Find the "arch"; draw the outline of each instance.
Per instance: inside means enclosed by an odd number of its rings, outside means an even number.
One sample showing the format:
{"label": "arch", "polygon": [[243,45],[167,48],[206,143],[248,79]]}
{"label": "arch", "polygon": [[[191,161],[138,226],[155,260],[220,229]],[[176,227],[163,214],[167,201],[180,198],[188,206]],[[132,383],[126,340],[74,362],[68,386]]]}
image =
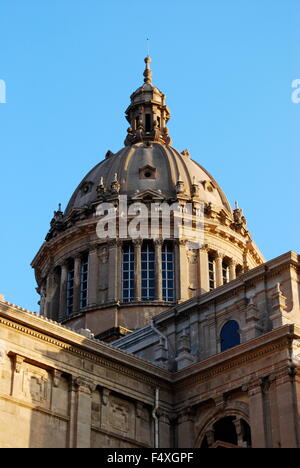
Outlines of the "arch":
{"label": "arch", "polygon": [[[249,407],[243,402],[238,401],[234,402],[232,407],[224,409],[220,412],[220,410],[216,408],[207,415],[203,424],[200,423],[202,427],[199,431],[195,441],[194,448],[218,448],[226,445],[227,444],[232,447],[238,446],[241,447],[250,448],[252,443],[251,438],[251,428],[249,422]],[[233,426],[234,424],[235,432],[233,435]],[[225,437],[222,436],[225,430]],[[227,424],[229,429],[227,434]]]}
{"label": "arch", "polygon": [[226,351],[224,350],[230,349],[240,344],[241,343],[240,332],[240,327],[237,321],[233,320],[228,320],[223,326],[221,330],[220,335],[221,352]]}

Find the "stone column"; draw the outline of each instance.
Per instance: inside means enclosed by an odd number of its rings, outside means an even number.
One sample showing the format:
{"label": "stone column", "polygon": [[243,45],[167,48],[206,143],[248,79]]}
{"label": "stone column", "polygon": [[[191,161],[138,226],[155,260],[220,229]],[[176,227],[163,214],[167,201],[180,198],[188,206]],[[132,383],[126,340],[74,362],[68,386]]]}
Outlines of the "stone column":
{"label": "stone column", "polygon": [[135,296],[135,300],[137,301],[141,301],[141,292],[142,294],[141,287],[141,255],[142,239],[138,238],[133,241],[134,247],[134,251],[135,267],[134,276]]}
{"label": "stone column", "polygon": [[235,420],[233,420],[233,422],[235,426],[237,437],[237,444],[239,447],[243,447],[244,446],[243,435],[243,429],[241,423],[241,419],[239,418]]}
{"label": "stone column", "polygon": [[12,396],[16,398],[18,398],[22,397],[22,393],[23,393],[22,389],[23,385],[24,375],[23,362],[24,364],[25,357],[19,355],[9,351],[8,355],[12,361],[13,363],[13,371],[14,369],[13,375]]}
{"label": "stone column", "polygon": [[74,292],[73,307],[73,311],[77,313],[80,309],[80,295],[81,275],[81,256],[77,256],[74,260]]}
{"label": "stone column", "polygon": [[216,287],[223,285],[223,273],[222,269],[223,255],[219,253],[218,252],[215,258],[216,272]]}
{"label": "stone column", "polygon": [[186,240],[180,239],[178,243],[178,249],[176,249],[175,253],[177,257],[177,263],[179,263],[179,269],[176,268],[177,273],[178,277],[178,281],[176,284],[178,285],[179,289],[178,299],[182,302],[190,298],[188,296],[189,276],[188,263],[186,247]]}
{"label": "stone column", "polygon": [[52,293],[51,289],[53,288],[53,273],[51,272],[49,272],[47,276],[46,283],[46,294],[44,302],[44,306],[43,315],[48,318],[53,318],[51,313],[52,305]]}
{"label": "stone column", "polygon": [[195,441],[194,426],[195,413],[193,408],[189,407],[182,411],[183,412],[179,415],[178,426],[178,448],[182,448],[193,447]]}
{"label": "stone column", "polygon": [[91,444],[92,405],[92,394],[96,387],[93,382],[88,380],[84,378],[79,377],[75,380],[74,385],[76,393],[76,409],[77,407],[74,435],[74,448],[90,448]]}
{"label": "stone column", "polygon": [[88,305],[91,306],[95,306],[97,303],[97,299],[98,277],[98,263],[97,246],[92,246],[90,252],[89,250],[88,263]]}
{"label": "stone column", "polygon": [[208,251],[206,247],[205,246],[199,249],[198,262],[198,294],[200,295],[204,293],[209,291],[209,280],[208,259]]}
{"label": "stone column", "polygon": [[215,432],[212,427],[206,431],[205,435],[207,439],[207,443],[209,448],[211,448],[215,442]]}
{"label": "stone column", "polygon": [[108,280],[108,302],[117,302],[118,298],[118,280],[119,276],[118,271],[118,248],[116,240],[112,240],[108,242],[109,254]]}
{"label": "stone column", "polygon": [[157,239],[154,241],[155,247],[155,298],[156,300],[161,302],[163,300],[162,281],[162,250],[163,240],[161,239]]}
{"label": "stone column", "polygon": [[233,281],[232,280],[236,279],[236,263],[232,258],[229,263],[229,281]]}
{"label": "stone column", "polygon": [[159,419],[159,448],[162,449],[166,449],[171,447],[171,422],[168,414],[163,412],[160,416]]}
{"label": "stone column", "polygon": [[298,439],[299,435],[299,419],[296,396],[296,391],[294,379],[293,377],[294,369],[286,367],[280,374],[276,376],[276,384],[277,396],[278,410],[280,434],[281,444],[281,448],[299,448],[299,443]]}
{"label": "stone column", "polygon": [[62,321],[66,314],[66,308],[67,304],[66,304],[67,284],[67,265],[62,263],[61,268],[60,287],[60,291],[59,312],[59,321]]}
{"label": "stone column", "polygon": [[267,448],[266,435],[265,420],[263,398],[260,379],[250,384],[248,391],[249,399],[250,423],[252,444],[252,448]]}

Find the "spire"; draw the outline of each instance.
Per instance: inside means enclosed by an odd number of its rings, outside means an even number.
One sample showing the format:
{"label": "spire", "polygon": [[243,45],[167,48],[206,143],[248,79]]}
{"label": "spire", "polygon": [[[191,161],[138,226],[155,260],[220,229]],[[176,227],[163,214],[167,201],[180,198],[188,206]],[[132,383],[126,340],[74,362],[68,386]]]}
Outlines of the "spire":
{"label": "spire", "polygon": [[151,59],[149,55],[144,59],[146,66],[144,73],[144,84],[135,91],[131,96],[131,102],[126,111],[126,118],[130,125],[127,131],[127,136],[125,140],[125,146],[130,146],[138,142],[158,142],[164,145],[171,145],[171,140],[166,125],[170,117],[170,112],[165,101],[165,95],[156,87],[152,83],[152,72],[150,67]]}
{"label": "spire", "polygon": [[148,55],[144,60],[146,64],[146,66],[143,76],[144,74],[144,82],[149,84],[152,83],[152,72],[150,66],[151,61],[152,61],[150,56]]}

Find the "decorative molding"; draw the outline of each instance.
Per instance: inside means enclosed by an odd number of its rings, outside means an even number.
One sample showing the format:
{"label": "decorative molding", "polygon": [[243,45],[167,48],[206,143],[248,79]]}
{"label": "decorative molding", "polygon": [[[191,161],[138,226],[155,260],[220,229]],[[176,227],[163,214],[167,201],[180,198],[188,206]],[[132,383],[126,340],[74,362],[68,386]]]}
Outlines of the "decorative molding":
{"label": "decorative molding", "polygon": [[[2,317],[0,317],[0,324],[4,325],[17,331],[53,345],[63,350],[81,357],[83,359],[88,359],[101,366],[107,368],[114,370],[119,373],[132,378],[138,381],[151,385],[157,385],[157,378],[162,381],[159,385],[164,386],[169,384],[171,380],[171,375],[168,371],[164,371],[165,376],[160,375],[156,377],[145,374],[142,370],[136,369],[137,370],[129,368],[136,365],[134,362],[126,362],[126,360],[133,361],[139,360],[137,357],[129,355],[123,351],[112,348],[107,345],[107,351],[112,350],[117,353],[122,353],[125,362],[121,364],[105,357],[96,356],[97,350],[89,352],[81,349],[80,344],[76,345],[72,345],[42,333],[13,322]],[[152,373],[154,368],[156,373],[162,371],[160,368],[144,360],[140,360],[143,365],[144,371],[147,373],[147,367],[152,367],[148,371]],[[64,327],[61,327],[63,332]],[[101,349],[98,352],[101,353]]]}

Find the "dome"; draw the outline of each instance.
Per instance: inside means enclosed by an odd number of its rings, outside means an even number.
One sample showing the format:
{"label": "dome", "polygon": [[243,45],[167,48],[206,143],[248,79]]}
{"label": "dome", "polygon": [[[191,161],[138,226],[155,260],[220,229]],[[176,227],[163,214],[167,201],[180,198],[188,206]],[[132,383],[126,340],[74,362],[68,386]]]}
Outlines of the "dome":
{"label": "dome", "polygon": [[144,326],[156,315],[172,306],[222,286],[248,270],[262,264],[264,259],[251,237],[242,210],[237,206],[232,210],[226,196],[212,176],[201,166],[191,159],[188,149],[180,152],[173,148],[167,125],[170,115],[164,94],[152,84],[151,59],[147,56],[145,60],[144,84],[132,94],[126,116],[129,126],[123,148],[115,154],[108,150],[104,159],[89,172],[76,189],[63,213],[60,206],[54,213],[46,239],[33,261],[40,299],[40,314],[65,324],[74,329],[89,329],[100,339],[111,340]]}
{"label": "dome", "polygon": [[99,199],[99,188],[100,181],[107,193],[116,179],[119,185],[119,194],[132,198],[140,194],[152,192],[155,199],[155,193],[166,200],[175,200],[178,195],[178,183],[181,184],[182,196],[190,200],[193,195],[193,187],[198,186],[197,199],[211,205],[216,208],[224,209],[231,214],[231,210],[228,200],[219,186],[209,173],[197,163],[191,159],[187,150],[181,153],[172,147],[163,145],[155,142],[145,144],[141,142],[124,148],[115,154],[108,152],[106,159],[93,168],[83,180],[74,193],[65,212],[65,216],[69,215],[75,210],[83,209],[91,205]]}

